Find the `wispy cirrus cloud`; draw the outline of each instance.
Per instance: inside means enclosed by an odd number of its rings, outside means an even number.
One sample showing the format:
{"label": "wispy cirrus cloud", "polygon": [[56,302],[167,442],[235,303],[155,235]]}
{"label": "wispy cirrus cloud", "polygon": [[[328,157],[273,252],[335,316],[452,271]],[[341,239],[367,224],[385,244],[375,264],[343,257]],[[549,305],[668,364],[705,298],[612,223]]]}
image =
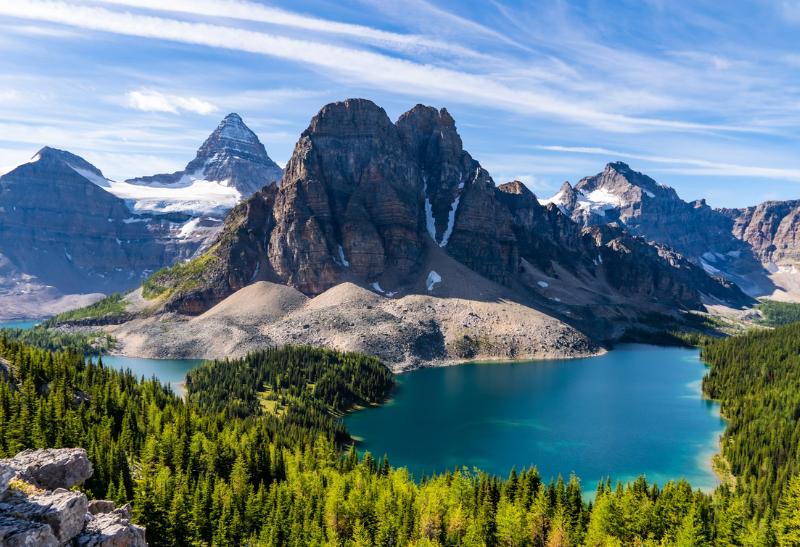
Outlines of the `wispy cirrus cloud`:
{"label": "wispy cirrus cloud", "polygon": [[651,130],[748,132],[757,130],[752,127],[628,115],[598,110],[589,103],[567,100],[542,90],[534,90],[509,86],[490,76],[465,72],[388,56],[374,52],[232,27],[121,12],[57,1],[35,0],[17,0],[13,3],[0,4],[0,15],[53,22],[91,30],[186,43],[259,54],[299,62],[343,78],[356,79],[362,84],[418,97],[422,95],[439,100],[457,101],[478,106],[488,106],[517,113],[554,116],[571,122],[616,132],[633,132]]}
{"label": "wispy cirrus cloud", "polygon": [[131,108],[147,112],[163,112],[177,114],[183,111],[191,112],[204,115],[215,112],[219,109],[213,104],[197,97],[186,97],[177,95],[165,94],[155,90],[147,89],[130,91],[126,95],[126,105]]}
{"label": "wispy cirrus cloud", "polygon": [[435,50],[473,57],[483,57],[480,53],[452,42],[447,42],[420,35],[391,32],[363,25],[339,22],[305,15],[257,3],[240,0],[172,0],[168,3],[158,0],[97,0],[101,3],[109,5],[119,5],[145,9],[181,13],[218,18],[227,18],[329,34],[352,38],[371,44],[403,51],[417,52],[423,50]]}

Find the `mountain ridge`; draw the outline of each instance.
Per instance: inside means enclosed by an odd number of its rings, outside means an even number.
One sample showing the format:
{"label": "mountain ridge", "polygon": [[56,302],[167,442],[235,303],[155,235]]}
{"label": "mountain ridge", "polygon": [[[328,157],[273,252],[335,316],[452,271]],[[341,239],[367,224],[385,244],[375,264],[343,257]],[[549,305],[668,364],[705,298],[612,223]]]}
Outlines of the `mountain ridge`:
{"label": "mountain ridge", "polygon": [[219,182],[194,180],[151,186],[108,180],[99,168],[72,152],[44,146],[27,162],[0,177],[1,210],[0,215],[0,317],[41,317],[89,303],[111,292],[131,289],[152,273],[179,260],[188,259],[211,242],[223,224],[221,218],[248,194],[248,188],[270,183],[281,170],[268,156],[262,144],[237,114],[229,114],[204,142],[189,166],[200,165],[204,173],[228,178]]}
{"label": "mountain ridge", "polygon": [[[136,320],[112,329],[134,351],[170,351],[166,344],[156,342],[165,336],[190,352],[201,347],[196,329],[218,329],[205,321],[209,313],[225,326],[229,342],[239,339],[244,347],[286,339],[276,324],[293,334],[287,341],[331,345],[340,349],[365,349],[362,339],[343,336],[348,329],[369,338],[369,325],[384,323],[362,309],[381,309],[395,317],[403,309],[433,330],[392,327],[385,335],[407,349],[399,355],[382,346],[371,349],[394,367],[463,358],[467,354],[505,358],[587,354],[593,346],[580,331],[587,332],[596,340],[613,338],[644,315],[703,309],[706,300],[738,305],[752,302],[735,285],[709,275],[679,253],[613,226],[580,226],[554,205],[544,206],[519,181],[497,186],[487,171],[465,151],[449,112],[418,104],[393,123],[382,108],[363,98],[325,105],[301,134],[280,184],[267,186],[233,210],[211,248],[192,262],[156,273],[132,299],[141,313]],[[239,317],[227,302],[260,281],[293,289],[313,300],[324,298],[326,311],[300,325],[292,323],[297,312],[257,319]],[[520,346],[519,333],[508,335],[497,321],[516,321],[501,310],[512,304],[530,316],[525,325],[551,325],[540,346]],[[408,336],[439,341],[440,353],[425,356]],[[423,309],[436,310],[443,306],[449,313],[424,315]],[[339,302],[334,295],[361,295]],[[482,301],[480,313],[466,310]]]}

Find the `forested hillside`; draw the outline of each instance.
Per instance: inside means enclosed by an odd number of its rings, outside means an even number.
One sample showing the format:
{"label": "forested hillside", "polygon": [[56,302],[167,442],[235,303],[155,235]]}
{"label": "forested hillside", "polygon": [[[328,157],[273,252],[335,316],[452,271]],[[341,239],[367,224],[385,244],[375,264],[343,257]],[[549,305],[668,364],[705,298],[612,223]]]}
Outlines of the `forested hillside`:
{"label": "forested hillside", "polygon": [[723,454],[731,467],[748,507],[758,515],[774,511],[789,480],[800,471],[800,323],[794,323],[774,330],[753,332],[749,334],[708,343],[702,351],[702,358],[712,367],[704,381],[704,389],[709,396],[721,401],[721,411],[728,423],[722,446]]}
{"label": "forested hillside", "polygon": [[[85,487],[93,496],[133,502],[136,521],[145,525],[151,545],[580,545],[753,545],[794,544],[800,487],[797,482],[782,503],[764,492],[779,492],[796,464],[796,443],[784,453],[775,444],[753,445],[755,468],[784,469],[758,487],[728,446],[725,451],[742,477],[736,492],[723,486],[711,495],[692,490],[686,482],[650,485],[642,478],[626,486],[599,484],[594,504],[583,503],[579,480],[544,482],[534,468],[513,472],[504,480],[466,469],[415,482],[404,469],[393,469],[386,458],[359,457],[354,449],[340,444],[348,438],[335,416],[353,406],[381,402],[392,387],[391,375],[374,358],[303,347],[268,350],[240,360],[208,363],[189,376],[187,402],[176,396],[168,387],[90,362],[74,352],[52,352],[1,339],[0,353],[5,359],[0,376],[0,455],[7,456],[27,447],[85,446],[96,470]],[[742,396],[757,400],[761,389],[774,390],[774,403],[797,403],[778,394],[785,384],[776,375],[788,373],[776,359],[771,360],[775,386],[746,375],[728,353],[741,341],[713,343],[704,351],[713,364],[708,389],[722,398],[726,413],[732,416],[732,440],[746,421],[737,421],[735,399]],[[787,431],[770,425],[779,416],[764,412],[763,426],[778,437]],[[794,359],[791,330],[777,333],[787,338],[784,356]],[[740,390],[734,378],[745,380],[754,387]],[[749,341],[766,346],[768,338]]]}

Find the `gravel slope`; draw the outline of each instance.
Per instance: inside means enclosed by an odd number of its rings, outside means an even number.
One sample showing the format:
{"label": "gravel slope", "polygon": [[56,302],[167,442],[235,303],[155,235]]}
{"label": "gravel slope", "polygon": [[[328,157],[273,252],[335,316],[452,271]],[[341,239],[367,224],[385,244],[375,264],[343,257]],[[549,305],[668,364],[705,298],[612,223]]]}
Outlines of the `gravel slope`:
{"label": "gravel slope", "polygon": [[[260,347],[290,343],[326,346],[349,351],[363,351],[377,356],[396,372],[418,367],[442,365],[476,359],[528,359],[578,357],[597,353],[598,349],[584,334],[557,319],[521,303],[508,290],[481,277],[456,262],[437,255],[427,264],[414,284],[404,287],[380,287],[385,293],[351,283],[342,283],[313,298],[308,298],[291,287],[263,281],[245,287],[202,315],[193,317],[162,313],[105,328],[120,340],[120,353],[133,356],[167,358],[219,358],[242,355]],[[429,292],[427,281],[430,271],[436,271],[442,279]]]}

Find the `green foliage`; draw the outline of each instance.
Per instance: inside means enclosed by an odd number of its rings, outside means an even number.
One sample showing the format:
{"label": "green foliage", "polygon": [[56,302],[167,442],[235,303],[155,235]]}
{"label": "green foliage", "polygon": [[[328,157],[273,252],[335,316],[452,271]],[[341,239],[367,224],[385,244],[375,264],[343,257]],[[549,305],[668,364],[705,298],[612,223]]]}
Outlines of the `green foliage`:
{"label": "green foliage", "polygon": [[722,452],[736,478],[738,486],[757,515],[764,515],[767,509],[775,511],[782,491],[790,478],[800,473],[800,325],[796,323],[770,330],[754,331],[744,335],[710,342],[702,349],[701,356],[711,367],[703,383],[704,392],[721,403],[721,413],[729,421],[722,443]]}
{"label": "green foliage", "polygon": [[765,325],[776,327],[800,321],[800,303],[783,302],[771,300],[764,300],[758,305],[758,309],[763,313],[764,319],[760,322]]}
{"label": "green foliage", "polygon": [[264,413],[264,396],[275,402],[284,410],[281,414],[284,424],[315,432],[333,432],[338,443],[349,439],[344,426],[336,417],[354,407],[379,403],[387,397],[394,383],[391,373],[377,358],[357,353],[345,353],[307,346],[287,346],[259,351],[240,359],[209,362],[189,372],[186,383],[190,401],[211,412],[224,414],[229,417],[245,417]]}
{"label": "green foliage", "polygon": [[98,319],[110,316],[118,316],[124,314],[126,310],[126,305],[123,294],[118,293],[114,293],[91,305],[81,308],[64,312],[55,316],[48,321],[48,325],[56,325],[61,323],[91,319]]}
{"label": "green foliage", "polygon": [[219,262],[219,258],[213,254],[212,249],[195,259],[177,264],[157,271],[142,284],[142,294],[144,298],[149,299],[160,297],[169,297],[173,295],[188,292],[201,286],[209,271],[213,269]]}
{"label": "green foliage", "polygon": [[[761,519],[754,518],[751,508],[759,498],[751,480],[740,481],[737,491],[722,486],[712,495],[693,490],[686,481],[670,482],[660,488],[641,478],[626,485],[599,484],[594,504],[583,503],[578,478],[543,482],[535,468],[512,471],[506,480],[463,469],[414,482],[405,469],[392,468],[385,457],[379,463],[368,452],[360,458],[353,446],[341,452],[344,431],[335,416],[355,406],[383,401],[392,385],[392,376],[371,357],[300,347],[272,349],[240,359],[208,363],[190,375],[187,400],[179,398],[166,386],[86,360],[74,351],[49,352],[0,337],[0,458],[30,447],[84,446],[96,471],[83,488],[92,496],[133,503],[135,521],[146,526],[150,545],[339,545],[483,545],[487,546],[606,545],[794,545],[800,525],[800,479],[774,484],[789,484],[774,513],[768,504]],[[756,401],[788,372],[775,363],[772,381],[736,372],[725,342],[712,342],[704,351],[713,361],[708,389],[722,399],[724,408],[734,408],[736,396]],[[281,399],[286,411],[279,414],[264,411],[259,399],[265,393]],[[778,447],[767,443],[758,464],[766,476],[779,467],[767,455]],[[797,350],[787,342],[783,358],[795,358]],[[766,422],[776,418],[770,411],[762,409]],[[739,378],[731,387],[724,379]],[[761,444],[748,447],[759,453]]]}
{"label": "green foliage", "polygon": [[15,341],[38,348],[52,351],[63,350],[68,350],[78,354],[87,355],[96,355],[106,353],[113,348],[116,342],[115,338],[107,333],[99,332],[72,332],[53,328],[49,328],[45,325],[38,325],[29,329],[0,329],[0,336],[8,341]]}

